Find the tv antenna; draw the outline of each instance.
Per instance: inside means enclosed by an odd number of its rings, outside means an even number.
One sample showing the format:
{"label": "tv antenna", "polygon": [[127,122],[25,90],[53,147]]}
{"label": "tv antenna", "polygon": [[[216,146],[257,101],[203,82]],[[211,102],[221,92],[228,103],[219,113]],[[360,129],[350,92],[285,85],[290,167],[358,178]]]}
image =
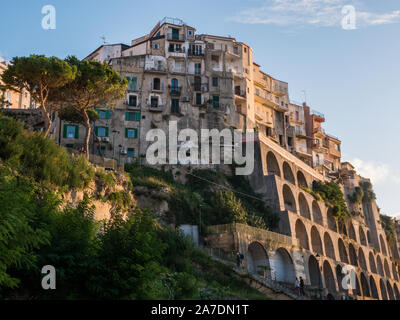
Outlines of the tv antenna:
{"label": "tv antenna", "polygon": [[104,45],[105,43],[106,45],[106,37],[104,35],[100,37]]}
{"label": "tv antenna", "polygon": [[306,90],[302,90],[302,91],[304,95],[304,101],[307,105],[307,94]]}

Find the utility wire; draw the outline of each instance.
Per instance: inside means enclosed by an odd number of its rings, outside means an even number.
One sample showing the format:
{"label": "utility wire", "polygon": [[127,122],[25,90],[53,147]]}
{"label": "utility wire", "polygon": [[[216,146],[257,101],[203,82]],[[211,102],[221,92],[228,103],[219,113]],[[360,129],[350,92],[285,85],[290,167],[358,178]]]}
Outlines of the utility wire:
{"label": "utility wire", "polygon": [[220,184],[214,182],[209,180],[195,175],[190,173],[187,173],[187,174],[199,179],[207,182],[211,184],[213,184],[220,187],[231,191],[235,193],[241,194],[247,197],[264,202],[264,203],[268,204],[267,201],[264,200],[260,198],[244,193],[233,189]]}

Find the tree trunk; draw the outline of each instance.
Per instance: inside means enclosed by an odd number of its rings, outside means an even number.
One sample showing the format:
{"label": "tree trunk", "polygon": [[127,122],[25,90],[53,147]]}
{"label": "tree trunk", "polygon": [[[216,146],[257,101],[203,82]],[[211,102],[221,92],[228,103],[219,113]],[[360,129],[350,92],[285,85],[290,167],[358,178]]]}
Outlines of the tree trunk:
{"label": "tree trunk", "polygon": [[40,108],[42,112],[43,117],[45,122],[45,137],[48,137],[51,127],[52,122],[50,116],[45,107],[41,105]]}
{"label": "tree trunk", "polygon": [[86,110],[85,109],[83,113],[84,119],[84,125],[86,129],[85,140],[84,145],[84,149],[87,160],[89,160],[89,145],[90,135],[91,131],[90,120],[86,112]]}

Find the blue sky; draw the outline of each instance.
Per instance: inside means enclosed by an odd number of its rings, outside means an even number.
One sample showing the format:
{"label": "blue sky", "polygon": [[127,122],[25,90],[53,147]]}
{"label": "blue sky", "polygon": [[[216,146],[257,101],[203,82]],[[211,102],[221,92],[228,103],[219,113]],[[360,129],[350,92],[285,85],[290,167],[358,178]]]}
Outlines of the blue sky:
{"label": "blue sky", "polygon": [[[125,43],[150,31],[157,21],[165,16],[182,18],[186,23],[197,28],[197,32],[222,35],[230,35],[250,45],[254,51],[254,59],[268,73],[289,83],[291,100],[302,101],[306,90],[308,103],[315,109],[326,115],[328,132],[342,139],[343,158],[355,163],[362,175],[372,178],[378,198],[378,204],[386,214],[400,215],[400,145],[399,141],[400,99],[400,40],[400,4],[398,0],[248,0],[158,1],[116,0],[110,1],[96,0],[2,0],[2,17],[0,21],[0,55],[8,60],[15,56],[36,53],[64,57],[72,53],[82,58],[98,47],[102,42],[100,37],[104,35],[109,43],[121,42]],[[344,5],[353,5],[357,12],[356,30],[344,30],[341,26],[341,10]],[[56,30],[42,30],[42,6],[51,4],[56,8]]]}

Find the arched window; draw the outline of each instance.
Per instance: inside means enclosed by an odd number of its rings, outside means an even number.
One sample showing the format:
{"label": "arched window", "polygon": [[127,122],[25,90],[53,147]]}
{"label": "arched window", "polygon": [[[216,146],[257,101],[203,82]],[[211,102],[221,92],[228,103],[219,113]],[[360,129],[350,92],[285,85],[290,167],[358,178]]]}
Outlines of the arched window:
{"label": "arched window", "polygon": [[309,250],[309,242],[307,232],[305,227],[303,223],[300,219],[298,219],[295,227],[296,237],[299,241],[299,243],[301,247],[306,249]]}
{"label": "arched window", "polygon": [[267,155],[267,167],[268,175],[276,175],[280,177],[281,175],[279,165],[277,160],[274,154],[270,151]]}

